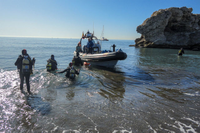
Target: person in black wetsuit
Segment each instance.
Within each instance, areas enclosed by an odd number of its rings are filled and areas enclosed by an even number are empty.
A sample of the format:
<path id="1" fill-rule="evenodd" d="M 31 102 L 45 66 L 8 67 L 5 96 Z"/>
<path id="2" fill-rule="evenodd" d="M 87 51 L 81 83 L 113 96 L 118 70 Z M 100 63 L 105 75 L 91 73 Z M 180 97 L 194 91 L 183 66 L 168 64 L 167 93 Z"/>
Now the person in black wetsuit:
<path id="1" fill-rule="evenodd" d="M 68 68 L 60 72 L 56 72 L 58 73 L 62 73 L 66 72 L 66 75 L 65 75 L 67 78 L 74 79 L 76 74 L 79 75 L 79 71 L 78 71 L 73 67 L 73 63 L 69 63 L 69 66 L 67 67 Z"/>
<path id="2" fill-rule="evenodd" d="M 23 89 L 24 77 L 26 78 L 27 92 L 30 94 L 32 94 L 30 90 L 30 85 L 29 81 L 30 77 L 30 74 L 32 74 L 32 64 L 33 66 L 35 62 L 35 58 L 34 57 L 32 61 L 31 58 L 27 53 L 26 49 L 23 49 L 22 51 L 22 55 L 19 55 L 19 56 L 15 63 L 15 67 L 16 65 L 19 72 L 20 80 L 20 89 L 22 93 L 24 93 Z"/>
<path id="3" fill-rule="evenodd" d="M 184 52 L 183 48 L 181 48 L 178 53 L 179 56 L 183 56 L 181 55 L 185 53 Z"/>
<path id="4" fill-rule="evenodd" d="M 53 71 L 57 70 L 57 62 L 54 57 L 54 55 L 51 55 L 51 57 L 48 61 L 47 59 L 47 66 L 46 64 L 47 71 L 50 71 L 48 72 Z"/>
<path id="5" fill-rule="evenodd" d="M 79 58 L 79 53 L 77 52 L 76 56 L 73 57 L 72 62 L 75 66 L 83 66 L 83 63 L 80 57 Z"/>

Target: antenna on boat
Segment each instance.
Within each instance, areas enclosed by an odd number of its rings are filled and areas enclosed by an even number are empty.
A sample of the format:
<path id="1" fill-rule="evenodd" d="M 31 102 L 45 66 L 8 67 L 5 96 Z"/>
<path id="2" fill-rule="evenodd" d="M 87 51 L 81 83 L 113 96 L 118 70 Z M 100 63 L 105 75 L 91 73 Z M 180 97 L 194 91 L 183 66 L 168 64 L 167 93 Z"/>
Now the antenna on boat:
<path id="1" fill-rule="evenodd" d="M 102 33 L 100 38 L 104 37 L 104 24 L 103 27 Z"/>
<path id="2" fill-rule="evenodd" d="M 94 21 L 93 23 L 93 36 L 94 34 Z"/>
<path id="3" fill-rule="evenodd" d="M 100 39 L 102 41 L 108 41 L 108 39 L 106 38 L 104 38 L 104 24 L 103 27 L 102 33 Z"/>

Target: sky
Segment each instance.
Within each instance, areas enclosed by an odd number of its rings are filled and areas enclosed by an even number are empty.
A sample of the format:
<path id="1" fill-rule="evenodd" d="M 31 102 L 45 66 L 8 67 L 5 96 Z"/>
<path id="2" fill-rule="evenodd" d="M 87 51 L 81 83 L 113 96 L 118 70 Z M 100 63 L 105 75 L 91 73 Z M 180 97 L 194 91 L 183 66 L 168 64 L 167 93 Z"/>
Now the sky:
<path id="1" fill-rule="evenodd" d="M 87 31 L 94 32 L 95 36 L 99 38 L 103 35 L 104 37 L 109 39 L 130 40 L 134 40 L 142 35 L 136 32 L 137 26 L 142 24 L 146 19 L 150 17 L 152 13 L 160 9 L 164 9 L 172 7 L 181 7 L 185 6 L 189 8 L 193 8 L 193 14 L 200 14 L 200 0 L 0 0 L 0 37 L 33 37 L 56 38 L 81 38 L 82 32 L 86 33 Z"/>

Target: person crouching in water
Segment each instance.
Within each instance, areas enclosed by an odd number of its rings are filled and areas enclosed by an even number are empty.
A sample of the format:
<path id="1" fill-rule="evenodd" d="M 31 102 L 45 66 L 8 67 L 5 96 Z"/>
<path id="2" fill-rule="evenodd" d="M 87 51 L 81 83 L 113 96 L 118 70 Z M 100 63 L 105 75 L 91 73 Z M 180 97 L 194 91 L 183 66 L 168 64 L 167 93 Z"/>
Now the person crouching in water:
<path id="1" fill-rule="evenodd" d="M 20 78 L 20 89 L 22 93 L 24 93 L 23 89 L 24 77 L 26 78 L 27 92 L 30 94 L 32 94 L 30 90 L 30 82 L 29 84 L 30 75 L 32 72 L 32 65 L 34 65 L 35 61 L 34 57 L 32 61 L 31 58 L 27 53 L 26 49 L 23 49 L 22 51 L 22 55 L 19 55 L 18 59 L 16 60 L 15 65 L 16 65 L 19 72 Z"/>
<path id="2" fill-rule="evenodd" d="M 65 76 L 70 79 L 75 79 L 76 74 L 79 75 L 79 71 L 78 71 L 73 67 L 73 63 L 69 63 L 69 66 L 67 67 L 68 68 L 60 72 L 56 72 L 58 73 L 62 73 L 66 72 L 66 75 Z"/>
<path id="3" fill-rule="evenodd" d="M 48 72 L 54 71 L 57 70 L 57 63 L 54 57 L 54 55 L 51 55 L 51 57 L 48 61 L 47 59 L 47 63 L 46 67 Z"/>

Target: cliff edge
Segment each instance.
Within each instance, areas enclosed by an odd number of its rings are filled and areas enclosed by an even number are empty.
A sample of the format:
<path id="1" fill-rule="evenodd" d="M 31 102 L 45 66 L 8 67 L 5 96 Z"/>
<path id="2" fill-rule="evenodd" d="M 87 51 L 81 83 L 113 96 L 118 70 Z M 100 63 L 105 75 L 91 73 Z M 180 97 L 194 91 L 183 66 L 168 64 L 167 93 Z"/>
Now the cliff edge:
<path id="1" fill-rule="evenodd" d="M 187 49 L 200 50 L 200 14 L 194 14 L 192 13 L 193 9 L 191 8 L 183 7 L 179 8 L 173 7 L 171 8 L 165 9 L 161 9 L 153 13 L 150 18 L 147 18 L 142 24 L 137 27 L 137 32 L 141 34 L 142 34 L 141 37 L 136 39 L 135 42 L 135 46 L 137 47 L 141 47 L 162 48 L 182 48 L 180 47 Z"/>

